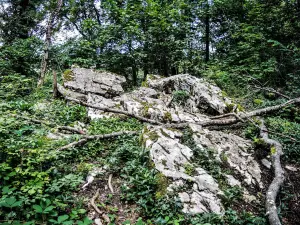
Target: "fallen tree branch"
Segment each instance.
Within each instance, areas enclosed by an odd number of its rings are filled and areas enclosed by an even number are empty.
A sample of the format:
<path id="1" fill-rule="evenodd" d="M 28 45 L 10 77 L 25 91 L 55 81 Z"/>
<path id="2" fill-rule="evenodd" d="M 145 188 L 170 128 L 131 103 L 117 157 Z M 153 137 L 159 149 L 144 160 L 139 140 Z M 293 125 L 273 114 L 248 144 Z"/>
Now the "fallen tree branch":
<path id="1" fill-rule="evenodd" d="M 232 124 L 254 116 L 258 116 L 274 112 L 279 110 L 291 104 L 300 103 L 300 98 L 295 98 L 281 104 L 260 109 L 248 112 L 230 113 L 222 115 L 209 118 L 209 119 L 194 123 L 195 124 L 202 126 L 226 125 Z M 72 101 L 84 106 L 100 110 L 105 112 L 109 112 L 126 115 L 137 119 L 143 122 L 150 123 L 156 125 L 163 125 L 167 127 L 174 128 L 183 128 L 187 127 L 190 123 L 177 123 L 165 124 L 161 122 L 130 113 L 126 111 L 101 107 L 86 103 L 80 100 L 66 96 L 63 92 L 62 94 L 66 100 Z M 222 119 L 220 118 L 228 117 L 233 115 L 235 118 Z"/>
<path id="2" fill-rule="evenodd" d="M 84 106 L 100 110 L 105 112 L 109 112 L 126 115 L 137 119 L 143 122 L 146 122 L 157 125 L 161 125 L 164 124 L 158 121 L 153 120 L 137 115 L 133 114 L 126 111 L 114 109 L 107 108 L 95 106 L 84 102 L 77 99 L 72 98 L 65 96 L 64 96 L 66 100 L 72 101 Z"/>
<path id="3" fill-rule="evenodd" d="M 112 181 L 112 174 L 110 174 L 108 180 L 108 186 L 111 192 L 114 193 L 113 187 L 111 183 Z"/>
<path id="4" fill-rule="evenodd" d="M 95 201 L 98 197 L 99 195 L 100 189 L 97 189 L 96 193 L 95 194 L 92 198 L 90 203 L 91 205 L 94 209 L 107 223 L 108 224 L 110 224 L 110 220 L 108 216 L 103 213 L 105 212 L 103 212 L 96 206 Z"/>
<path id="5" fill-rule="evenodd" d="M 130 135 L 137 134 L 137 132 L 135 131 L 123 131 L 119 132 L 116 132 L 108 134 L 98 135 L 87 136 L 83 136 L 83 138 L 78 141 L 73 142 L 58 149 L 56 150 L 59 151 L 65 150 L 70 148 L 84 145 L 86 143 L 91 140 L 96 140 L 109 138 L 116 137 L 127 134 Z"/>
<path id="6" fill-rule="evenodd" d="M 300 102 L 300 98 L 296 98 L 288 101 L 284 103 L 277 105 L 264 108 L 247 112 L 242 112 L 237 114 L 239 118 L 238 120 L 235 116 L 235 118 L 221 119 L 215 119 L 212 117 L 213 119 L 207 119 L 193 124 L 196 124 L 204 127 L 207 126 L 212 126 L 217 125 L 221 126 L 224 125 L 228 125 L 236 123 L 241 120 L 247 119 L 254 116 L 259 116 L 277 111 L 287 106 L 293 104 L 298 103 Z M 183 128 L 187 127 L 190 123 L 176 123 L 178 124 L 172 123 L 174 124 L 165 124 L 165 127 L 176 128 Z M 221 116 L 223 117 L 228 117 L 232 115 L 232 113 L 228 113 L 230 114 L 225 114 Z"/>
<path id="7" fill-rule="evenodd" d="M 80 130 L 72 127 L 66 126 L 60 126 L 56 129 L 60 130 L 64 130 L 69 131 L 73 133 L 84 134 L 82 135 L 87 134 L 82 130 Z"/>
<path id="8" fill-rule="evenodd" d="M 216 116 L 210 117 L 210 119 L 219 119 L 232 116 L 241 121 L 244 122 L 244 121 L 238 114 L 234 113 L 227 113 L 229 114 L 225 114 Z"/>
<path id="9" fill-rule="evenodd" d="M 72 133 L 85 134 L 85 132 L 81 130 L 77 129 L 73 127 L 67 126 L 59 126 L 57 127 L 57 125 L 53 123 L 41 120 L 39 120 L 37 119 L 24 116 L 16 115 L 12 115 L 14 116 L 18 118 L 19 118 L 29 121 L 33 123 L 44 125 L 52 128 L 58 127 L 56 128 L 59 130 L 64 130 L 72 132 Z"/>
<path id="10" fill-rule="evenodd" d="M 276 205 L 276 201 L 277 195 L 281 186 L 283 183 L 285 178 L 284 171 L 282 168 L 280 160 L 281 155 L 283 155 L 282 146 L 278 141 L 269 138 L 268 135 L 268 131 L 262 120 L 261 122 L 261 130 L 260 135 L 263 140 L 271 147 L 272 163 L 274 170 L 274 172 L 275 176 L 268 189 L 266 195 L 266 213 L 268 216 L 270 225 L 281 225 L 281 223 L 278 214 Z"/>
<path id="11" fill-rule="evenodd" d="M 284 98 L 290 100 L 288 99 L 292 99 L 290 97 L 286 95 L 281 93 L 281 92 L 274 90 L 276 89 L 266 87 L 262 87 L 254 85 L 255 88 L 260 90 L 264 90 L 278 95 Z"/>

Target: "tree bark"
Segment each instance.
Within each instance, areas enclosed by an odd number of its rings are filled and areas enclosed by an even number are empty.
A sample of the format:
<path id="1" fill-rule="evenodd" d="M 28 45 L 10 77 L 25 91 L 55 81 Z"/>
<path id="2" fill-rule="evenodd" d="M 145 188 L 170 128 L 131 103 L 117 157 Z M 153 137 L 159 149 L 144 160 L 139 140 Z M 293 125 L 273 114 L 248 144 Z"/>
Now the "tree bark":
<path id="1" fill-rule="evenodd" d="M 205 55 L 205 61 L 206 63 L 209 62 L 210 54 L 210 25 L 209 8 L 209 1 L 207 0 L 206 4 L 205 8 L 206 7 L 205 24 L 205 44 L 206 48 Z"/>
<path id="2" fill-rule="evenodd" d="M 58 0 L 57 2 L 57 6 L 56 10 L 52 13 L 51 14 L 49 20 L 47 24 L 46 36 L 44 54 L 41 65 L 41 70 L 40 77 L 38 83 L 38 87 L 41 87 L 44 83 L 47 66 L 49 59 L 49 50 L 51 46 L 52 31 L 53 29 L 54 23 L 61 9 L 63 2 L 62 0 Z"/>
<path id="3" fill-rule="evenodd" d="M 282 146 L 279 142 L 269 138 L 268 135 L 268 131 L 262 120 L 261 122 L 261 130 L 260 134 L 265 143 L 267 143 L 271 148 L 272 163 L 274 170 L 274 172 L 275 176 L 268 189 L 266 195 L 266 201 L 265 205 L 270 225 L 281 225 L 281 223 L 278 214 L 276 204 L 276 200 L 279 190 L 283 183 L 285 178 L 284 171 L 282 168 L 280 160 L 281 155 L 283 155 Z"/>
<path id="4" fill-rule="evenodd" d="M 57 98 L 58 97 L 58 93 L 57 80 L 57 74 L 55 69 L 52 70 L 53 74 L 53 98 Z"/>

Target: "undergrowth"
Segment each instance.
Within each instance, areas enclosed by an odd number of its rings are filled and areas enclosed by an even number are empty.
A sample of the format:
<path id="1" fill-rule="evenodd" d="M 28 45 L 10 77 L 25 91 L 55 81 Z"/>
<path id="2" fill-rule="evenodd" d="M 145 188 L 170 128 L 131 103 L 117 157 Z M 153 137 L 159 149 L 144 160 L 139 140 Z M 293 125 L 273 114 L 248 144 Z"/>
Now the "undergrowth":
<path id="1" fill-rule="evenodd" d="M 50 90 L 51 86 L 48 82 L 43 89 L 37 90 L 33 89 L 31 80 L 23 80 L 23 85 L 12 90 L 5 82 L 0 84 L 1 101 L 0 106 L 1 113 L 0 118 L 0 180 L 1 195 L 0 202 L 0 219 L 2 224 L 89 224 L 93 223 L 86 217 L 87 211 L 87 201 L 76 195 L 88 172 L 96 166 L 106 166 L 109 172 L 122 179 L 121 196 L 122 201 L 136 204 L 138 213 L 141 217 L 135 224 L 229 224 L 233 225 L 244 224 L 266 224 L 265 219 L 246 212 L 232 210 L 231 205 L 241 200 L 240 190 L 234 187 L 228 187 L 224 177 L 224 172 L 230 175 L 230 171 L 226 166 L 226 156 L 222 157 L 223 163 L 213 160 L 215 152 L 212 148 L 204 151 L 198 148 L 192 140 L 190 132 L 186 131 L 182 141 L 194 151 L 195 159 L 191 165 L 186 165 L 186 171 L 192 173 L 197 165 L 208 171 L 213 177 L 221 183 L 221 187 L 224 192 L 223 203 L 227 208 L 224 215 L 208 214 L 200 214 L 192 216 L 184 215 L 181 210 L 183 206 L 177 197 L 167 192 L 168 180 L 154 168 L 149 157 L 149 151 L 141 146 L 139 135 L 131 136 L 122 136 L 111 140 L 92 141 L 82 146 L 59 152 L 55 151 L 60 147 L 80 138 L 77 134 L 58 140 L 53 140 L 48 137 L 49 132 L 55 132 L 55 128 L 30 122 L 17 116 L 26 116 L 46 121 L 58 125 L 67 125 L 72 126 L 78 122 L 86 123 L 89 134 L 103 134 L 126 130 L 132 130 L 141 131 L 144 125 L 135 119 L 121 118 L 114 118 L 90 121 L 85 108 L 76 104 L 68 103 L 61 99 L 52 100 Z M 268 126 L 278 132 L 297 138 L 300 128 L 296 122 L 292 122 L 287 118 L 275 117 L 267 120 Z M 299 161 L 299 144 L 280 137 L 286 152 L 285 159 L 293 162 Z M 254 131 L 250 129 L 248 134 L 255 136 Z"/>

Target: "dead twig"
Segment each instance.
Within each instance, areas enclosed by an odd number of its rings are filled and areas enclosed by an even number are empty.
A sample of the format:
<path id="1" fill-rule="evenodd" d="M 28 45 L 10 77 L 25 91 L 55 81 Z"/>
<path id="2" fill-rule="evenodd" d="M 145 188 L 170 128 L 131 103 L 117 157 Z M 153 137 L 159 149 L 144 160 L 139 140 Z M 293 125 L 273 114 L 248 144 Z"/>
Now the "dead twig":
<path id="1" fill-rule="evenodd" d="M 56 128 L 59 130 L 64 130 L 72 132 L 72 133 L 85 134 L 85 132 L 81 130 L 77 129 L 73 127 L 67 126 L 59 126 L 57 127 L 57 125 L 53 123 L 41 120 L 39 120 L 37 119 L 24 116 L 16 115 L 12 115 L 14 116 L 18 118 L 19 118 L 32 122 L 32 123 L 44 125 L 52 128 L 58 127 Z"/>
<path id="2" fill-rule="evenodd" d="M 133 135 L 138 133 L 135 131 L 122 131 L 120 132 L 116 132 L 108 134 L 98 135 L 87 136 L 83 136 L 83 138 L 78 141 L 73 142 L 58 149 L 56 150 L 59 151 L 60 151 L 68 149 L 74 147 L 81 146 L 88 142 L 88 141 L 95 140 L 110 138 L 117 137 L 123 135 Z"/>
<path id="3" fill-rule="evenodd" d="M 265 91 L 273 93 L 278 95 L 284 98 L 290 100 L 288 99 L 292 99 L 290 97 L 284 94 L 283 94 L 280 92 L 272 88 L 264 87 L 262 87 L 254 85 L 255 88 L 261 90 L 265 90 Z"/>
<path id="4" fill-rule="evenodd" d="M 80 130 L 72 127 L 66 126 L 60 126 L 56 129 L 60 130 L 64 130 L 69 131 L 73 133 L 82 134 L 82 135 L 87 134 L 82 130 Z"/>
<path id="5" fill-rule="evenodd" d="M 114 193 L 113 187 L 111 183 L 112 181 L 112 174 L 110 174 L 108 180 L 108 186 L 111 192 Z"/>
<path id="6" fill-rule="evenodd" d="M 103 213 L 105 212 L 103 212 L 96 206 L 95 201 L 99 196 L 100 189 L 97 189 L 96 193 L 95 194 L 92 198 L 90 203 L 91 205 L 94 209 L 107 223 L 108 224 L 110 224 L 110 220 L 108 216 Z"/>

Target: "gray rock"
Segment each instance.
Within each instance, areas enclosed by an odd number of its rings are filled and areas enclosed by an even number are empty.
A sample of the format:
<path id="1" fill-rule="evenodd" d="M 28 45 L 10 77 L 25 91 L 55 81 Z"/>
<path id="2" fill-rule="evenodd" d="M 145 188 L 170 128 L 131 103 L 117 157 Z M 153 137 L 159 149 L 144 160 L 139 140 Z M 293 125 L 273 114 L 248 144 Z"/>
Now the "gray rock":
<path id="1" fill-rule="evenodd" d="M 166 94 L 171 94 L 175 91 L 179 91 L 180 90 L 185 91 L 189 94 L 189 98 L 185 107 L 191 112 L 205 112 L 209 114 L 213 113 L 220 114 L 225 112 L 228 104 L 231 104 L 231 102 L 228 98 L 224 97 L 221 90 L 217 86 L 210 83 L 204 79 L 197 78 L 193 76 L 186 74 L 179 74 L 181 75 L 172 76 L 167 78 L 147 79 L 147 83 L 149 87 L 162 92 Z"/>
<path id="2" fill-rule="evenodd" d="M 298 167 L 297 169 L 296 167 L 287 165 L 288 166 L 285 166 L 286 169 L 290 171 L 297 172 L 298 171 Z"/>
<path id="3" fill-rule="evenodd" d="M 94 93 L 102 96 L 111 97 L 119 95 L 124 92 L 122 86 L 127 80 L 123 77 L 112 73 L 104 72 L 98 72 L 94 70 L 90 69 L 80 68 L 72 68 L 72 69 L 68 76 L 64 76 L 64 87 L 83 94 Z"/>
<path id="4" fill-rule="evenodd" d="M 151 158 L 154 163 L 157 170 L 167 177 L 177 180 L 181 180 L 181 183 L 174 183 L 169 186 L 168 190 L 173 190 L 182 185 L 182 180 L 188 181 L 194 183 L 194 189 L 190 190 L 191 195 L 187 197 L 187 193 L 179 193 L 179 196 L 184 204 L 183 212 L 193 214 L 203 212 L 211 212 L 220 213 L 224 211 L 220 199 L 216 196 L 223 193 L 219 188 L 218 183 L 203 169 L 199 167 L 195 168 L 193 174 L 188 173 L 185 167 L 188 165 L 192 166 L 191 161 L 193 157 L 193 153 L 191 149 L 179 142 L 180 138 L 182 134 L 175 131 L 159 127 L 148 126 L 143 135 L 144 140 L 146 140 L 145 146 L 150 149 Z M 156 138 L 152 140 L 150 136 L 155 136 Z"/>
<path id="5" fill-rule="evenodd" d="M 227 179 L 228 184 L 231 186 L 236 186 L 241 187 L 241 182 L 236 179 L 231 175 L 225 175 Z"/>
<path id="6" fill-rule="evenodd" d="M 235 170 L 239 173 L 244 177 L 244 181 L 249 185 L 257 185 L 262 188 L 261 174 L 261 170 L 258 163 L 255 160 L 251 153 L 248 153 L 252 147 L 251 142 L 240 137 L 232 134 L 227 134 L 223 132 L 219 131 L 210 131 L 205 129 L 193 135 L 194 140 L 197 144 L 200 149 L 216 149 L 216 159 L 220 161 L 224 161 L 229 164 L 230 167 Z"/>
<path id="7" fill-rule="evenodd" d="M 271 169 L 272 164 L 269 160 L 265 159 L 262 159 L 261 161 L 264 166 L 269 169 Z"/>
<path id="8" fill-rule="evenodd" d="M 221 163 L 226 163 L 235 175 L 239 175 L 240 181 L 229 175 L 225 175 L 228 185 L 242 187 L 244 200 L 250 202 L 256 200 L 254 196 L 250 195 L 245 186 L 262 188 L 261 170 L 253 155 L 253 150 L 251 142 L 233 134 L 229 134 L 219 131 L 210 131 L 194 123 L 207 120 L 210 115 L 226 113 L 228 104 L 233 106 L 231 100 L 223 96 L 222 91 L 216 86 L 203 79 L 198 78 L 185 74 L 164 78 L 153 75 L 148 76 L 146 83 L 148 87 L 141 87 L 125 94 L 121 84 L 125 83 L 125 78 L 109 73 L 101 73 L 86 69 L 74 68 L 73 73 L 69 80 L 65 81 L 66 93 L 81 99 L 92 105 L 98 106 L 103 108 L 118 109 L 137 115 L 163 122 L 188 122 L 192 133 L 192 137 L 199 150 Z M 143 145 L 150 150 L 150 156 L 158 171 L 172 181 L 167 190 L 178 194 L 183 204 L 183 213 L 193 214 L 207 212 L 224 213 L 224 208 L 219 197 L 223 194 L 218 183 L 209 172 L 204 169 L 194 161 L 195 156 L 193 150 L 180 142 L 183 135 L 181 131 L 166 128 L 159 126 L 147 126 L 142 135 Z M 87 113 L 92 119 L 112 117 L 117 115 L 89 108 Z M 177 91 L 185 91 L 189 94 L 187 100 L 180 104 L 174 101 L 173 93 Z M 214 149 L 215 155 L 208 154 L 208 149 Z M 94 176 L 89 176 L 91 181 Z"/>

